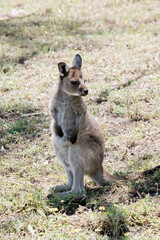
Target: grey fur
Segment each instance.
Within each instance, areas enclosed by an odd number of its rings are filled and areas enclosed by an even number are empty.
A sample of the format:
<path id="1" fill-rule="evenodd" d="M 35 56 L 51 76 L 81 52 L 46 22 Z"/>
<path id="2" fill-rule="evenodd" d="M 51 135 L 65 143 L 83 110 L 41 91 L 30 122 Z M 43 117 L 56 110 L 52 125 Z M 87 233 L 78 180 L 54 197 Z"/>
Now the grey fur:
<path id="1" fill-rule="evenodd" d="M 72 67 L 75 67 L 81 69 L 82 65 L 82 59 L 80 55 L 78 54 L 77 54 L 74 59 L 72 65 Z"/>

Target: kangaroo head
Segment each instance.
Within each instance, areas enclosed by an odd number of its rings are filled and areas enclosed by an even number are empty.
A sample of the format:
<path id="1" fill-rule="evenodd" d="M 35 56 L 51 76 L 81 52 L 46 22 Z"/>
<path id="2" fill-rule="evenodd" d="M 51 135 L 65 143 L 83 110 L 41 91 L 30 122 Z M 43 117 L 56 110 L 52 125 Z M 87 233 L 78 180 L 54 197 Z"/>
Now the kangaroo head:
<path id="1" fill-rule="evenodd" d="M 85 84 L 85 82 L 82 76 L 81 68 L 82 64 L 82 59 L 80 55 L 78 54 L 77 54 L 74 59 L 71 68 L 68 67 L 66 63 L 62 62 L 61 61 L 58 65 L 58 67 L 60 74 L 61 87 L 62 91 L 63 91 L 69 95 L 76 96 L 84 96 L 88 94 L 88 90 Z"/>

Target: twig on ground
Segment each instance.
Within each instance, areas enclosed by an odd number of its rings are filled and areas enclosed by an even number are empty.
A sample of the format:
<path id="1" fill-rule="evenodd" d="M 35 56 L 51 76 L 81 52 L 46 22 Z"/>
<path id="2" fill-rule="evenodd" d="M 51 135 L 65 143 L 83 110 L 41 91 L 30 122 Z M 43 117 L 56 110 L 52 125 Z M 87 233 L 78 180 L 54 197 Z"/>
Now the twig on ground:
<path id="1" fill-rule="evenodd" d="M 40 112 L 41 113 L 36 112 L 38 113 L 33 113 L 23 114 L 22 117 L 28 117 L 33 116 L 44 115 L 44 113 Z"/>

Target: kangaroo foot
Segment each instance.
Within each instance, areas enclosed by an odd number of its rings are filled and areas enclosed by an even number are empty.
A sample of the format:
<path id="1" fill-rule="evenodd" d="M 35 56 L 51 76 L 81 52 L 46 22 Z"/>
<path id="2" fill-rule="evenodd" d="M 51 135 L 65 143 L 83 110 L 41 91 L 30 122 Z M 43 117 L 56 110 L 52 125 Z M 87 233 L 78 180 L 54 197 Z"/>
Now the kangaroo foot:
<path id="1" fill-rule="evenodd" d="M 79 192 L 70 191 L 66 191 L 66 192 L 57 193 L 55 194 L 61 197 L 70 196 L 74 198 L 74 197 L 77 198 L 82 198 L 86 196 L 86 195 L 85 191 Z"/>
<path id="2" fill-rule="evenodd" d="M 62 185 L 58 185 L 52 188 L 52 189 L 55 193 L 60 192 L 64 192 L 70 190 L 71 190 L 71 186 L 67 185 L 69 184 L 66 184 Z"/>

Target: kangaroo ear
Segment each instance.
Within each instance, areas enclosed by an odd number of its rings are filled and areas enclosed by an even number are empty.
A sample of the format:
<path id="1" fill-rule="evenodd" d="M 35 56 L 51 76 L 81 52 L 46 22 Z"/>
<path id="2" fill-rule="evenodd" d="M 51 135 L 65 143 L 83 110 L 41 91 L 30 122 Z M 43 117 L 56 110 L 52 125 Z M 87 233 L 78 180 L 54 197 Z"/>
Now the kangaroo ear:
<path id="1" fill-rule="evenodd" d="M 80 55 L 78 54 L 77 54 L 74 59 L 72 65 L 72 67 L 75 67 L 80 69 L 82 65 L 82 59 Z"/>
<path id="2" fill-rule="evenodd" d="M 62 62 L 59 62 L 61 63 L 58 63 L 58 68 L 61 76 L 66 76 L 68 73 L 69 69 L 66 63 Z"/>

